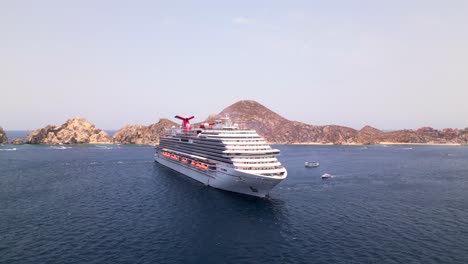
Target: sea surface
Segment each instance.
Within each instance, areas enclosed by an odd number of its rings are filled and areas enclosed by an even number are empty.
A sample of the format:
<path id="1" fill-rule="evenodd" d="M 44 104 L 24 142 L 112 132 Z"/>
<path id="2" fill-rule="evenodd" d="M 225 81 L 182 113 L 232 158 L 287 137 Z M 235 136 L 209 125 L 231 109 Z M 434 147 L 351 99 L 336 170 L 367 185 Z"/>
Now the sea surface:
<path id="1" fill-rule="evenodd" d="M 268 263 L 468 263 L 468 147 L 434 146 L 274 146 L 281 150 L 280 159 L 290 175 L 271 192 L 270 198 L 263 199 L 217 190 L 200 184 L 154 162 L 152 158 L 154 149 L 149 146 L 93 145 L 52 146 L 40 145 L 0 146 L 0 263 Z M 320 168 L 304 168 L 304 161 L 320 161 Z M 324 173 L 334 174 L 334 178 L 326 180 L 319 178 Z"/>

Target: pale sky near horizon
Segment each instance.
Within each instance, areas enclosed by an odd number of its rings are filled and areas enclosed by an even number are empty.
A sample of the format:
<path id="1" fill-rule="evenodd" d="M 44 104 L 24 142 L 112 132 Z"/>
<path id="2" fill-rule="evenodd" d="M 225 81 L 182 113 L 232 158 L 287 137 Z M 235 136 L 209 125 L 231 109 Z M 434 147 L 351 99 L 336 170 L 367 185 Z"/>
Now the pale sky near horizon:
<path id="1" fill-rule="evenodd" d="M 316 125 L 334 124 L 348 126 L 358 129 L 368 124 L 381 129 L 417 128 L 422 126 L 468 128 L 468 1 L 399 0 L 389 1 L 104 1 L 97 0 L 65 1 L 0 0 L 0 126 L 7 130 L 34 129 L 50 124 L 60 125 L 69 117 L 82 116 L 103 129 L 117 129 L 127 124 L 150 124 L 175 115 L 195 115 L 198 122 L 241 99 L 255 100 L 288 119 Z"/>

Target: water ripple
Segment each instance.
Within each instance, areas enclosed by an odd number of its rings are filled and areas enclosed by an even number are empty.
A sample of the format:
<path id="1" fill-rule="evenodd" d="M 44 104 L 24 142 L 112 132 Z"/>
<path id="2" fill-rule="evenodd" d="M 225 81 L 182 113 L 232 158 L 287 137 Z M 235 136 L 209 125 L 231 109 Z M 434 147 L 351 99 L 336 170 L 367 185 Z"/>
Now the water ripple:
<path id="1" fill-rule="evenodd" d="M 153 148 L 129 146 L 107 149 L 96 146 L 73 146 L 65 151 L 50 151 L 48 146 L 18 146 L 18 151 L 0 156 L 0 263 L 468 263 L 468 223 L 468 152 L 467 148 L 412 147 L 412 151 L 401 151 L 394 147 L 368 146 L 364 152 L 358 147 L 312 146 L 276 146 L 282 150 L 281 158 L 290 176 L 274 190 L 267 200 L 212 189 L 151 161 Z M 314 171 L 303 168 L 303 161 L 320 160 L 321 166 Z M 328 180 L 320 180 L 320 174 L 331 172 L 338 177 Z"/>

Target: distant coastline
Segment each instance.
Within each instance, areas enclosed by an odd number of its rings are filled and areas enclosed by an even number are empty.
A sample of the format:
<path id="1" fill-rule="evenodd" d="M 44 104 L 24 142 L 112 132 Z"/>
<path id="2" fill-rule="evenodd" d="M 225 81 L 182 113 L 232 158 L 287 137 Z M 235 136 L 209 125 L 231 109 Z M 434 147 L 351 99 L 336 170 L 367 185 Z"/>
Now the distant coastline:
<path id="1" fill-rule="evenodd" d="M 432 146 L 466 146 L 466 144 L 456 143 L 434 143 L 430 142 L 426 143 L 408 143 L 390 142 L 380 142 L 379 145 L 410 145 L 421 146 L 425 145 Z"/>
<path id="2" fill-rule="evenodd" d="M 340 144 L 326 143 L 310 142 L 307 142 L 303 143 L 295 143 L 275 144 L 278 145 L 303 145 L 324 146 L 363 146 L 390 145 L 408 145 L 423 146 L 427 145 L 428 146 L 467 146 L 466 144 L 454 143 L 412 143 L 390 142 L 381 142 L 373 144 L 353 143 L 344 143 Z"/>
<path id="3" fill-rule="evenodd" d="M 249 100 L 242 100 L 229 106 L 219 113 L 210 116 L 200 123 L 210 122 L 223 117 L 228 116 L 241 127 L 255 130 L 271 144 L 306 145 L 427 145 L 462 146 L 468 144 L 468 129 L 447 128 L 439 130 L 431 127 L 425 127 L 414 130 L 408 129 L 387 131 L 386 132 L 370 126 L 366 126 L 359 130 L 348 127 L 333 125 L 317 126 L 289 120 L 283 117 L 257 102 Z M 7 130 L 9 135 L 0 129 L 0 143 L 23 142 L 29 144 L 130 144 L 155 145 L 159 143 L 159 137 L 166 129 L 180 125 L 170 120 L 163 118 L 156 123 L 148 125 L 127 125 L 118 130 L 101 130 L 84 118 L 77 117 L 66 120 L 63 125 L 51 125 L 31 131 L 25 135 L 28 130 Z"/>

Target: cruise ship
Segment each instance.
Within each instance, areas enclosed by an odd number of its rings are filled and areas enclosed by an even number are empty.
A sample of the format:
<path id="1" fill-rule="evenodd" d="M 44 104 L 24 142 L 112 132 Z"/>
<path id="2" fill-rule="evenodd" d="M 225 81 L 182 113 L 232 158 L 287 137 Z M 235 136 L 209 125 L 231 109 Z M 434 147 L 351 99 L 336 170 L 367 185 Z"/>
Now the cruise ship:
<path id="1" fill-rule="evenodd" d="M 208 186 L 228 191 L 261 197 L 265 197 L 279 183 L 287 177 L 287 171 L 278 160 L 279 150 L 271 148 L 262 137 L 257 134 L 255 130 L 242 129 L 236 124 L 232 124 L 231 120 L 227 117 L 212 123 L 206 123 L 194 128 L 190 122 L 195 116 L 188 117 L 174 116 L 182 121 L 181 128 L 175 128 L 167 129 L 165 134 L 160 136 L 160 144 L 156 148 L 155 161 L 202 183 Z"/>

